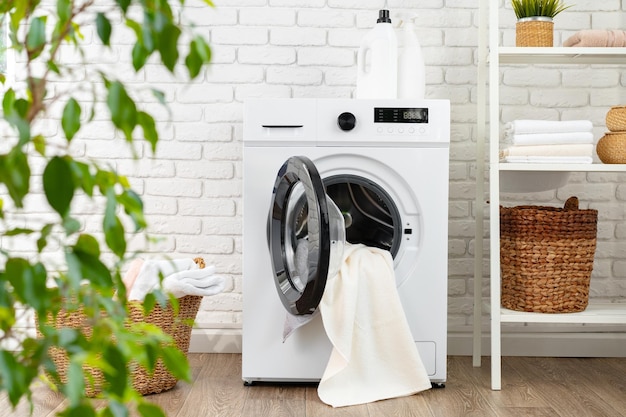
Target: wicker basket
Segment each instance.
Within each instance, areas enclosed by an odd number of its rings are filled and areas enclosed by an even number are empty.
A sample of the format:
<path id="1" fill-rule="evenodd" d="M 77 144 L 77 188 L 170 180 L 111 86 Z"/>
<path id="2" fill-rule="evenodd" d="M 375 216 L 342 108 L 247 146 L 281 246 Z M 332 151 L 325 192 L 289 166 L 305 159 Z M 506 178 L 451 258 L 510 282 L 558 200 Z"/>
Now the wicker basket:
<path id="1" fill-rule="evenodd" d="M 606 125 L 608 130 L 612 132 L 626 132 L 626 106 L 614 106 L 607 112 L 606 119 Z"/>
<path id="2" fill-rule="evenodd" d="M 148 316 L 144 316 L 142 302 L 134 301 L 128 302 L 130 320 L 134 323 L 144 322 L 156 325 L 165 333 L 172 337 L 178 349 L 186 355 L 189 348 L 191 329 L 190 323 L 194 320 L 202 300 L 202 296 L 186 296 L 179 299 L 179 310 L 176 316 L 171 306 L 163 308 L 157 304 Z M 143 395 L 158 393 L 171 389 L 176 385 L 177 379 L 167 369 L 160 359 L 153 373 L 149 374 L 145 369 L 139 366 L 133 366 L 131 371 L 133 387 L 138 392 Z M 56 328 L 74 328 L 81 329 L 85 335 L 90 336 L 91 330 L 87 324 L 85 315 L 80 310 L 67 314 L 60 313 L 55 324 Z M 91 376 L 85 380 L 85 396 L 94 397 L 101 391 L 104 380 L 104 374 L 99 370 L 84 364 L 84 369 Z M 65 351 L 57 348 L 50 348 L 49 354 L 55 365 L 62 383 L 66 383 L 69 364 L 69 358 Z M 203 269 L 205 265 L 202 258 L 196 258 L 195 262 Z"/>
<path id="3" fill-rule="evenodd" d="M 528 18 L 519 19 L 516 25 L 516 47 L 553 47 L 553 31 L 554 25 L 552 19 L 545 17 L 532 17 Z"/>
<path id="4" fill-rule="evenodd" d="M 501 207 L 500 213 L 501 243 L 501 303 L 503 307 L 518 311 L 549 313 L 565 313 L 582 311 L 587 307 L 590 281 L 596 245 L 597 225 L 597 210 L 578 210 L 578 198 L 570 197 L 563 209 L 550 207 L 531 206 Z"/>
<path id="5" fill-rule="evenodd" d="M 601 161 L 606 164 L 626 164 L 626 131 L 624 132 L 607 132 L 598 142 L 596 146 L 596 151 Z"/>

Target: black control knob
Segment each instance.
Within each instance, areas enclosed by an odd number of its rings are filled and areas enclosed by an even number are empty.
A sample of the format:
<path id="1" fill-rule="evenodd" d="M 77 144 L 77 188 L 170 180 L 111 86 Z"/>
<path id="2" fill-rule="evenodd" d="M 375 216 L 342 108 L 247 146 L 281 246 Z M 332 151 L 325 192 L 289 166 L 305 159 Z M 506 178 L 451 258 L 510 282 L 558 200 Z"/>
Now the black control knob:
<path id="1" fill-rule="evenodd" d="M 356 125 L 356 118 L 353 113 L 347 112 L 346 112 L 339 114 L 337 122 L 340 129 L 344 131 L 349 131 L 353 129 Z"/>

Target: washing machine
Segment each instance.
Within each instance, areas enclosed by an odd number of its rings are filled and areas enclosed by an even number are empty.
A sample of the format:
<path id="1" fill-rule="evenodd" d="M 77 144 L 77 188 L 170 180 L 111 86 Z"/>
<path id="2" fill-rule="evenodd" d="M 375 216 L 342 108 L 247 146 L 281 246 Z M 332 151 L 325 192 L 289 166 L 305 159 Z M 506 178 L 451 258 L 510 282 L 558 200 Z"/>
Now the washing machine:
<path id="1" fill-rule="evenodd" d="M 332 349 L 317 310 L 327 279 L 335 274 L 340 263 L 344 242 L 388 249 L 393 258 L 397 289 L 416 345 L 433 385 L 444 385 L 446 378 L 447 325 L 447 272 L 450 106 L 447 100 L 273 99 L 252 99 L 244 103 L 243 144 L 243 285 L 242 376 L 244 383 L 267 382 L 315 382 L 321 379 Z M 285 323 L 292 327 L 299 318 L 307 322 L 284 339 Z"/>

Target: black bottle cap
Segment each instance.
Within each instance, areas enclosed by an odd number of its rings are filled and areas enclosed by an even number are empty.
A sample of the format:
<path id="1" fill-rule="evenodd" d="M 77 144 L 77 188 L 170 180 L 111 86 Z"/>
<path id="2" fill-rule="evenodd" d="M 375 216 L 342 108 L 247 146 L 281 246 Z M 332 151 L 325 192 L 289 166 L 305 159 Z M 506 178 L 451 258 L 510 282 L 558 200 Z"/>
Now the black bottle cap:
<path id="1" fill-rule="evenodd" d="M 377 23 L 391 23 L 391 20 L 389 16 L 389 10 L 383 9 L 381 10 L 379 10 L 379 18 L 377 19 Z"/>

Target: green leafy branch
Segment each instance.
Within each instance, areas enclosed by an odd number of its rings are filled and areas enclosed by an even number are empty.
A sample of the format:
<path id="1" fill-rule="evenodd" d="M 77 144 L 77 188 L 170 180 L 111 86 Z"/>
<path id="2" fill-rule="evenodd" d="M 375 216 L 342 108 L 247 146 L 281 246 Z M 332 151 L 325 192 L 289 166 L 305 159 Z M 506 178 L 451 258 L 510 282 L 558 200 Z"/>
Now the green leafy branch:
<path id="1" fill-rule="evenodd" d="M 138 364 L 151 372 L 160 359 L 177 378 L 189 380 L 189 369 L 185 356 L 174 347 L 172 340 L 157 327 L 141 323 L 130 324 L 120 269 L 129 258 L 126 238 L 128 234 L 142 232 L 146 227 L 141 198 L 132 189 L 126 177 L 95 161 L 78 159 L 72 155 L 70 146 L 85 125 L 95 119 L 95 104 L 88 110 L 85 100 L 50 87 L 57 80 L 72 79 L 72 68 L 60 60 L 61 47 L 72 46 L 84 60 L 85 52 L 81 30 L 86 25 L 94 25 L 99 41 L 106 47 L 111 47 L 111 40 L 120 20 L 136 36 L 130 59 L 135 71 L 140 71 L 153 56 L 172 74 L 179 65 L 186 67 L 189 78 L 196 78 L 211 58 L 211 49 L 203 38 L 189 32 L 189 27 L 180 22 L 167 0 L 115 0 L 106 11 L 94 1 L 57 0 L 53 7 L 39 0 L 0 0 L 0 15 L 8 21 L 10 46 L 24 61 L 24 81 L 5 88 L 2 98 L 3 121 L 11 133 L 4 138 L 0 160 L 0 183 L 4 190 L 0 199 L 0 233 L 4 242 L 12 241 L 24 252 L 26 245 L 35 245 L 30 252 L 38 254 L 29 260 L 4 247 L 0 250 L 0 391 L 5 391 L 14 408 L 23 398 L 31 402 L 30 387 L 42 367 L 69 401 L 63 416 L 127 416 L 132 404 L 142 416 L 162 416 L 162 410 L 146 402 L 132 387 L 130 369 Z M 127 85 L 108 74 L 98 72 L 102 90 L 91 84 L 92 102 L 105 102 L 111 124 L 131 147 L 139 139 L 147 141 L 154 152 L 160 139 L 155 118 L 139 107 Z M 73 204 L 79 195 L 84 198 L 104 201 L 100 235 L 85 233 L 80 218 L 73 214 Z M 55 220 L 38 221 L 30 219 L 30 199 L 34 160 L 44 161 L 41 178 L 44 196 Z M 100 396 L 107 404 L 97 411 L 84 394 L 91 377 L 85 371 L 85 364 L 101 370 L 105 380 Z M 77 329 L 61 328 L 52 325 L 59 314 L 79 311 L 86 316 L 92 334 L 86 335 Z M 36 122 L 46 117 L 60 103 L 59 125 L 66 142 L 55 141 L 37 128 Z M 18 305 L 36 312 L 40 337 L 23 336 L 16 325 L 20 309 Z M 60 349 L 68 353 L 67 383 L 63 380 L 50 356 L 51 349 Z M 57 251 L 64 265 L 57 267 L 50 266 L 44 255 Z M 148 309 L 158 301 L 165 302 L 168 298 L 158 293 L 149 297 L 145 304 Z M 189 40 L 186 55 L 181 57 L 179 46 L 184 35 Z M 20 343 L 20 350 L 11 350 L 5 343 L 12 340 Z M 163 93 L 153 91 L 159 102 L 166 106 Z M 15 216 L 24 216 L 24 226 L 16 226 Z M 185 0 L 176 0 L 182 8 Z"/>

